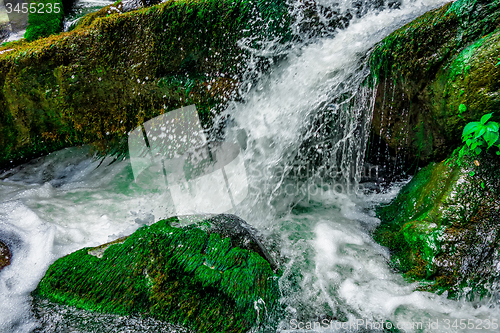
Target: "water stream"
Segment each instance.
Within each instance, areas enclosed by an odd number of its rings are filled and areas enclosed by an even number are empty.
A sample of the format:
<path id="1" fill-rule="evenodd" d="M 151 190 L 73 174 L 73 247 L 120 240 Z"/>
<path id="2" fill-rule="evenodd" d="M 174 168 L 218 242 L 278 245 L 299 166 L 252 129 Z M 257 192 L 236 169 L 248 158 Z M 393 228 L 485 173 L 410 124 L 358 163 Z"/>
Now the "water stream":
<path id="1" fill-rule="evenodd" d="M 285 310 L 278 331 L 378 332 L 381 323 L 399 325 L 401 332 L 473 332 L 452 327 L 454 319 L 491 319 L 500 317 L 498 305 L 488 298 L 473 304 L 463 300 L 449 300 L 446 296 L 417 291 L 388 265 L 388 251 L 373 242 L 369 234 L 379 222 L 374 213 L 374 206 L 393 199 L 402 184 L 398 183 L 381 192 L 360 183 L 373 103 L 374 91 L 362 85 L 367 75 L 366 56 L 372 46 L 392 31 L 427 11 L 446 2 L 441 0 L 404 1 L 398 9 L 373 10 L 358 18 L 352 19 L 348 27 L 333 34 L 292 45 L 285 61 L 273 66 L 268 74 L 245 86 L 244 102 L 231 102 L 226 112 L 232 120 L 225 134 L 226 140 L 238 142 L 245 148 L 242 153 L 250 190 L 247 198 L 236 208 L 235 213 L 263 232 L 279 251 L 286 272 L 280 282 Z M 0 272 L 0 332 L 31 332 L 37 329 L 46 332 L 101 332 L 81 323 L 96 322 L 107 332 L 179 332 L 183 329 L 143 319 L 82 314 L 77 328 L 55 329 L 48 324 L 66 316 L 67 310 L 55 308 L 41 320 L 33 316 L 31 293 L 53 260 L 83 247 L 98 245 L 132 233 L 141 226 L 175 214 L 162 191 L 141 188 L 135 183 L 130 160 L 125 159 L 109 164 L 111 159 L 100 162 L 88 157 L 88 147 L 64 149 L 16 168 L 0 175 L 0 239 L 5 240 L 13 252 L 12 264 Z M 353 1 L 339 1 L 342 8 L 352 8 Z M 342 322 L 356 323 L 360 326 L 341 327 Z M 320 2 L 325 6 L 335 5 L 327 0 Z M 439 329 L 428 326 L 438 321 Z"/>

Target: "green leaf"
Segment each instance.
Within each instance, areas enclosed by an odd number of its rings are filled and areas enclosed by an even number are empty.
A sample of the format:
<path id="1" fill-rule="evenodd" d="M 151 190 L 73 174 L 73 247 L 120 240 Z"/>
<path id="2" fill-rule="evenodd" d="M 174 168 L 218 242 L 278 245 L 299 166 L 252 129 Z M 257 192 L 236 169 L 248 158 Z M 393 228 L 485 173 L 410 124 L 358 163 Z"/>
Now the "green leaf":
<path id="1" fill-rule="evenodd" d="M 483 126 L 482 126 L 476 130 L 476 135 L 475 137 L 476 139 L 480 137 L 486 132 L 486 128 Z"/>
<path id="2" fill-rule="evenodd" d="M 496 122 L 491 121 L 487 124 L 485 125 L 488 131 L 497 132 L 499 131 L 500 127 L 498 123 Z"/>
<path id="3" fill-rule="evenodd" d="M 476 147 L 474 150 L 474 152 L 477 154 L 475 155 L 479 155 L 482 151 L 483 150 L 479 147 Z"/>
<path id="4" fill-rule="evenodd" d="M 470 171 L 469 174 L 472 178 L 475 174 L 475 171 Z"/>
<path id="5" fill-rule="evenodd" d="M 475 142 L 475 139 L 469 138 L 471 139 L 467 139 L 466 142 L 467 146 L 470 146 L 471 145 L 474 140 Z"/>
<path id="6" fill-rule="evenodd" d="M 500 155 L 500 151 L 497 151 L 496 154 L 499 155 Z"/>
<path id="7" fill-rule="evenodd" d="M 497 141 L 499 138 L 500 137 L 498 132 L 495 132 L 487 131 L 484 135 L 483 137 L 485 140 L 488 146 L 488 148 L 492 147 Z"/>
<path id="8" fill-rule="evenodd" d="M 463 156 L 467 154 L 467 150 L 466 152 L 467 146 L 464 145 L 464 147 L 463 145 L 459 152 L 459 159 L 463 157 Z"/>
<path id="9" fill-rule="evenodd" d="M 481 186 L 484 190 L 485 186 L 484 182 L 481 182 Z"/>
<path id="10" fill-rule="evenodd" d="M 462 104 L 460 104 L 459 107 L 459 112 L 460 114 L 466 111 L 467 111 L 467 109 L 466 105 Z"/>
<path id="11" fill-rule="evenodd" d="M 469 122 L 465 127 L 463 131 L 462 137 L 465 137 L 469 135 L 475 131 L 475 129 L 481 124 L 478 122 Z"/>
<path id="12" fill-rule="evenodd" d="M 490 114 L 486 114 L 482 116 L 480 121 L 483 125 L 487 123 L 485 122 L 489 122 L 487 121 L 492 117 L 493 113 L 488 113 Z"/>

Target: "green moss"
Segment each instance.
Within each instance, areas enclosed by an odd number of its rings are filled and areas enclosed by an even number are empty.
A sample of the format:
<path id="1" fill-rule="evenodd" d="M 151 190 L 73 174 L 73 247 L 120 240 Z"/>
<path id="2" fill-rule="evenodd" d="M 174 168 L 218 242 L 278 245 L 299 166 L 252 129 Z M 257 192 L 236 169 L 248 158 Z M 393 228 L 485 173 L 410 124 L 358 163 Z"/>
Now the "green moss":
<path id="1" fill-rule="evenodd" d="M 210 126 L 215 113 L 221 111 L 228 100 L 235 97 L 242 68 L 247 54 L 237 45 L 240 39 L 251 36 L 252 44 L 275 34 L 285 33 L 288 28 L 284 1 L 262 1 L 255 5 L 248 1 L 181 0 L 168 2 L 124 14 L 114 14 L 104 17 L 92 13 L 82 20 L 82 26 L 72 31 L 27 43 L 16 43 L 0 49 L 14 49 L 0 55 L 0 134 L 0 169 L 21 157 L 28 158 L 63 147 L 92 142 L 100 153 L 116 152 L 126 140 L 127 133 L 148 119 L 185 105 L 196 104 L 204 127 Z M 257 19 L 263 16 L 275 23 L 268 25 Z"/>
<path id="2" fill-rule="evenodd" d="M 461 130 L 469 122 L 488 112 L 498 111 L 499 71 L 495 68 L 499 51 L 498 37 L 500 22 L 500 1 L 471 0 L 449 3 L 440 8 L 430 11 L 394 32 L 376 45 L 370 56 L 370 65 L 375 84 L 379 84 L 372 125 L 375 133 L 379 133 L 392 150 L 403 153 L 408 165 L 424 165 L 431 161 L 439 161 L 445 158 L 457 147 L 461 144 Z M 460 109 L 460 104 L 467 105 L 467 110 Z"/>
<path id="3" fill-rule="evenodd" d="M 140 229 L 120 244 L 107 245 L 101 259 L 91 254 L 96 250 L 86 248 L 64 257 L 52 264 L 34 293 L 55 302 L 90 310 L 124 315 L 135 314 L 149 315 L 159 319 L 188 326 L 199 332 L 244 332 L 267 321 L 278 306 L 279 291 L 276 277 L 267 261 L 254 252 L 232 246 L 229 238 L 223 238 L 217 234 L 210 234 L 196 226 L 178 228 L 170 225 L 178 219 L 171 218 Z"/>
<path id="4" fill-rule="evenodd" d="M 454 81 L 458 75 L 465 75 L 469 74 L 471 68 L 470 64 L 476 49 L 483 45 L 484 41 L 484 38 L 481 38 L 465 48 L 459 53 L 457 57 L 453 60 L 449 66 L 448 73 L 448 80 Z"/>
<path id="5" fill-rule="evenodd" d="M 53 34 L 56 34 L 62 31 L 63 25 L 64 13 L 63 2 L 60 0 L 40 0 L 36 2 L 36 10 L 32 13 L 30 12 L 28 19 L 28 26 L 24 35 L 24 38 L 28 41 L 32 41 L 42 37 L 46 37 Z"/>
<path id="6" fill-rule="evenodd" d="M 458 0 L 454 2 L 453 2 L 446 13 L 447 14 L 452 14 L 452 13 L 458 16 L 464 16 L 470 13 L 470 10 L 473 9 L 477 1 L 478 0 Z"/>
<path id="7" fill-rule="evenodd" d="M 419 171 L 411 181 L 403 187 L 394 201 L 377 209 L 377 214 L 382 221 L 374 234 L 375 241 L 391 249 L 393 265 L 404 273 L 409 280 L 423 281 L 422 289 L 437 291 L 449 291 L 452 296 L 465 294 L 472 296 L 477 293 L 483 295 L 489 292 L 486 281 L 491 281 L 499 277 L 493 263 L 497 261 L 500 247 L 500 234 L 498 226 L 500 216 L 497 208 L 500 203 L 499 189 L 500 177 L 497 171 L 500 166 L 500 159 L 494 155 L 488 154 L 475 160 L 468 156 L 461 167 L 453 163 L 454 157 L 448 162 L 434 163 Z"/>

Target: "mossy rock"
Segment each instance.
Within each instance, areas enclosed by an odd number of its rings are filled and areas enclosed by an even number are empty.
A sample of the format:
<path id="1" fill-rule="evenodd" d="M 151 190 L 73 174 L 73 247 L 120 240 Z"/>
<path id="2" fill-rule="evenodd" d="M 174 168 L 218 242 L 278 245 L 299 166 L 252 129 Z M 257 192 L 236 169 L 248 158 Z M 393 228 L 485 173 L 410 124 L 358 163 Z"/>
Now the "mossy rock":
<path id="1" fill-rule="evenodd" d="M 224 215 L 217 218 L 210 218 L 182 227 L 176 217 L 160 221 L 150 226 L 142 227 L 130 236 L 96 248 L 85 248 L 59 259 L 51 265 L 33 294 L 56 303 L 74 306 L 86 310 L 123 315 L 138 315 L 149 316 L 167 322 L 184 325 L 198 332 L 246 332 L 252 328 L 273 326 L 273 316 L 279 308 L 279 298 L 278 275 L 274 273 L 269 262 L 258 253 L 240 243 L 237 237 L 224 237 L 224 233 L 217 233 L 221 225 L 231 226 L 223 221 L 239 219 L 230 215 Z"/>
<path id="2" fill-rule="evenodd" d="M 498 111 L 500 107 L 500 66 L 496 66 L 499 61 L 500 51 L 500 1 L 472 0 L 460 0 L 431 11 L 399 29 L 377 44 L 370 56 L 370 65 L 377 84 L 377 92 L 372 129 L 373 139 L 385 142 L 393 152 L 410 164 L 422 166 L 431 161 L 439 161 L 446 157 L 461 144 L 461 131 L 468 122 L 477 120 L 485 113 Z"/>
<path id="3" fill-rule="evenodd" d="M 0 271 L 5 267 L 10 265 L 11 261 L 11 253 L 9 249 L 6 244 L 4 244 L 1 240 L 0 242 Z"/>
<path id="4" fill-rule="evenodd" d="M 0 47 L 0 169 L 64 147 L 92 142 L 101 153 L 111 153 L 121 149 L 129 132 L 147 120 L 179 107 L 196 104 L 203 126 L 209 127 L 214 116 L 237 90 L 246 53 L 237 43 L 244 37 L 255 36 L 255 40 L 287 30 L 286 7 L 281 0 L 263 1 L 254 6 L 250 1 L 216 0 L 172 0 L 161 4 L 122 14 L 117 13 L 104 17 L 94 17 L 87 25 L 69 32 L 54 35 L 31 42 L 19 41 Z M 256 20 L 259 15 L 274 23 Z"/>
<path id="5" fill-rule="evenodd" d="M 456 164 L 456 156 L 447 162 L 433 163 L 419 171 L 408 184 L 403 187 L 398 195 L 389 205 L 378 208 L 377 213 L 382 222 L 374 233 L 375 240 L 391 250 L 393 265 L 404 273 L 407 278 L 423 282 L 421 289 L 436 291 L 447 291 L 456 296 L 466 294 L 472 297 L 489 293 L 492 286 L 499 281 L 500 275 L 496 265 L 500 259 L 500 176 L 500 158 L 492 153 L 474 159 L 467 156 L 461 165 Z"/>

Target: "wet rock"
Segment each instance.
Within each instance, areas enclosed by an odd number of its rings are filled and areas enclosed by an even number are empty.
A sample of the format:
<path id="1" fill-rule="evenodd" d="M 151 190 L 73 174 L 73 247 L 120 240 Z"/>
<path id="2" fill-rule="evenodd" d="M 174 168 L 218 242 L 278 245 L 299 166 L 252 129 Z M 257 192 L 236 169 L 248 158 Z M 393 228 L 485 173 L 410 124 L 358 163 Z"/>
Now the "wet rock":
<path id="1" fill-rule="evenodd" d="M 63 305 L 48 301 L 48 299 L 34 298 L 32 308 L 39 325 L 31 332 L 36 333 L 73 332 L 84 333 L 121 333 L 125 332 L 142 333 L 197 333 L 179 325 L 168 323 L 149 317 L 141 316 L 137 315 L 123 316 L 80 309 L 71 306 Z"/>
<path id="2" fill-rule="evenodd" d="M 143 315 L 167 322 L 183 325 L 198 332 L 245 332 L 254 327 L 260 326 L 265 327 L 274 325 L 273 316 L 278 309 L 279 290 L 277 282 L 278 277 L 265 257 L 267 252 L 248 225 L 240 219 L 231 215 L 203 217 L 191 217 L 191 223 L 183 226 L 187 218 L 171 218 L 141 228 L 129 237 L 95 248 L 86 248 L 59 259 L 48 270 L 33 295 L 60 304 L 75 306 L 81 309 L 119 315 Z"/>
<path id="3" fill-rule="evenodd" d="M 274 271 L 278 268 L 276 263 L 262 243 L 262 237 L 257 230 L 235 215 L 229 214 L 219 214 L 221 215 L 216 215 L 208 219 L 210 226 L 207 230 L 209 234 L 215 233 L 221 235 L 221 236 L 230 238 L 233 246 L 253 251 L 258 254 L 268 262 Z"/>
<path id="4" fill-rule="evenodd" d="M 495 154 L 486 154 L 475 158 L 467 157 L 460 166 L 455 163 L 456 157 L 447 162 L 433 163 L 418 172 L 410 182 L 402 188 L 395 200 L 387 206 L 379 208 L 377 213 L 382 222 L 374 234 L 375 240 L 392 251 L 392 264 L 404 273 L 405 277 L 422 282 L 420 289 L 435 291 L 446 291 L 455 296 L 466 294 L 470 297 L 487 294 L 496 294 L 500 280 L 500 177 L 498 173 L 500 166 L 500 160 Z"/>
<path id="5" fill-rule="evenodd" d="M 374 111 L 371 142 L 375 145 L 381 141 L 391 154 L 408 166 L 422 166 L 431 161 L 439 161 L 448 156 L 461 142 L 461 131 L 468 122 L 477 120 L 485 113 L 498 111 L 500 104 L 500 68 L 498 64 L 499 41 L 500 35 L 497 29 L 500 23 L 500 3 L 483 0 L 460 0 L 429 12 L 399 29 L 387 37 L 375 47 L 370 57 L 371 69 L 378 81 L 376 102 Z"/>
<path id="6" fill-rule="evenodd" d="M 209 127 L 216 111 L 238 90 L 239 75 L 247 53 L 238 43 L 247 33 L 255 34 L 257 40 L 270 34 L 267 23 L 254 18 L 265 15 L 283 30 L 288 28 L 281 18 L 286 10 L 283 0 L 271 0 L 259 2 L 255 11 L 251 1 L 235 2 L 209 0 L 205 1 L 170 1 L 123 14 L 109 7 L 100 16 L 95 13 L 84 16 L 73 31 L 30 42 L 19 41 L 0 48 L 0 162 L 0 170 L 65 147 L 93 143 L 96 150 L 105 154 L 125 151 L 127 134 L 145 121 L 171 110 L 192 104 L 196 105 L 203 126 Z"/>
<path id="7" fill-rule="evenodd" d="M 1 240 L 0 242 L 0 271 L 5 267 L 10 265 L 11 261 L 11 254 L 9 249 Z"/>
<path id="8" fill-rule="evenodd" d="M 0 23 L 0 43 L 4 42 L 10 35 L 12 30 L 10 25 L 7 21 L 7 23 Z"/>
<path id="9" fill-rule="evenodd" d="M 23 13 L 22 10 L 17 11 L 13 10 L 8 13 L 6 9 L 6 13 L 8 17 L 9 22 L 11 26 L 11 31 L 14 33 L 20 32 L 25 30 L 27 26 L 28 22 L 28 13 Z M 3 5 L 7 8 L 8 5 L 11 8 L 15 9 L 17 5 L 22 6 L 22 4 L 27 2 L 20 0 L 3 0 Z"/>
<path id="10" fill-rule="evenodd" d="M 145 7 L 151 6 L 157 4 L 161 2 L 160 0 L 124 0 L 120 2 L 123 13 L 124 12 L 130 11 Z"/>
<path id="11" fill-rule="evenodd" d="M 382 0 L 359 0 L 346 3 L 339 3 L 325 2 L 313 0 L 301 0 L 292 3 L 293 13 L 301 18 L 297 20 L 298 24 L 299 34 L 302 38 L 307 35 L 308 37 L 325 35 L 347 27 L 353 18 L 359 18 L 370 12 L 378 11 L 387 8 L 398 8 L 401 4 L 401 0 L 393 0 L 386 2 Z"/>

